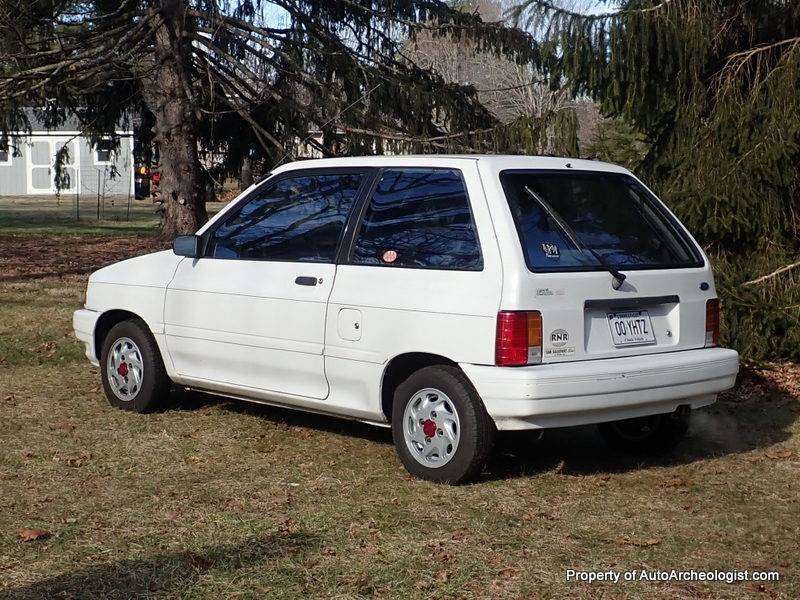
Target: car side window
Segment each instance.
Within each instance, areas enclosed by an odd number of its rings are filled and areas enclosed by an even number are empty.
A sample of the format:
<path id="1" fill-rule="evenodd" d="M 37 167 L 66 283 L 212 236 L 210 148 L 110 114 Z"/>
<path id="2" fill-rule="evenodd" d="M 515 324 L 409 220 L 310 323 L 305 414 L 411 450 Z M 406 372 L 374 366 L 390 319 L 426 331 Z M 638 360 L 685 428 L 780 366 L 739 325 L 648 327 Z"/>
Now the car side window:
<path id="1" fill-rule="evenodd" d="M 482 269 L 482 258 L 465 185 L 459 171 L 448 169 L 406 168 L 385 170 L 371 198 L 356 241 L 351 261 L 356 264 L 476 271 Z"/>
<path id="2" fill-rule="evenodd" d="M 330 263 L 334 261 L 338 243 L 359 188 L 365 176 L 363 173 L 337 173 L 333 174 L 310 174 L 284 178 L 258 191 L 231 215 L 212 234 L 206 249 L 206 256 L 227 259 L 260 259 L 264 260 Z"/>

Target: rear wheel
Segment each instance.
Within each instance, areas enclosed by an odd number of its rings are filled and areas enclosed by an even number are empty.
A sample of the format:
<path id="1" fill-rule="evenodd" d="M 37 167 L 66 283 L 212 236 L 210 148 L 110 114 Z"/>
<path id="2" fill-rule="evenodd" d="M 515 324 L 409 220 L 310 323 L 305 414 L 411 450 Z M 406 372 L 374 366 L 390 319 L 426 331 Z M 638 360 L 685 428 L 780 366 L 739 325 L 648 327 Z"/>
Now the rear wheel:
<path id="1" fill-rule="evenodd" d="M 688 430 L 690 418 L 690 408 L 683 407 L 672 413 L 661 414 L 598 424 L 598 430 L 607 443 L 616 449 L 635 454 L 656 455 L 670 451 L 682 440 Z"/>
<path id="2" fill-rule="evenodd" d="M 394 393 L 392 428 L 395 446 L 401 460 L 408 471 L 416 477 L 437 482 L 456 484 L 473 478 L 480 474 L 489 457 L 494 440 L 495 428 L 478 394 L 460 370 L 455 367 L 442 365 L 422 368 L 411 375 L 397 387 Z"/>
<path id="3" fill-rule="evenodd" d="M 166 373 L 156 341 L 143 321 L 130 319 L 119 323 L 113 326 L 103 341 L 100 364 L 102 371 L 102 382 L 107 399 L 112 406 L 126 410 L 142 413 L 158 410 L 166 405 L 171 385 L 171 381 Z"/>

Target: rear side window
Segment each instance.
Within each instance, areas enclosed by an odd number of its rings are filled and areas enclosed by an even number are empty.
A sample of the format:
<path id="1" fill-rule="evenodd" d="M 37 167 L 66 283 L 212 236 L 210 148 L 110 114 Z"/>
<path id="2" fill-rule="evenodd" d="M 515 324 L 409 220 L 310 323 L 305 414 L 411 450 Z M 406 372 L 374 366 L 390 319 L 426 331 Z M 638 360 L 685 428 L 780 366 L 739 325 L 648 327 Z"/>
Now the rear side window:
<path id="1" fill-rule="evenodd" d="M 207 246 L 206 255 L 215 258 L 311 262 L 333 262 L 342 231 L 364 176 L 361 172 L 349 174 L 312 174 L 285 178 L 256 192 L 214 231 Z"/>
<path id="2" fill-rule="evenodd" d="M 604 270 L 591 250 L 602 256 L 608 264 L 621 269 L 674 268 L 701 266 L 702 260 L 692 243 L 650 193 L 632 177 L 617 173 L 558 171 L 508 171 L 500 173 L 500 179 L 516 225 L 528 267 L 535 271 Z M 568 227 L 569 233 L 558 223 L 559 219 Z"/>
<path id="3" fill-rule="evenodd" d="M 352 263 L 390 266 L 470 271 L 482 269 L 482 259 L 465 185 L 459 170 L 409 168 L 405 169 L 388 169 L 384 171 L 368 205 L 355 245 L 352 258 Z"/>

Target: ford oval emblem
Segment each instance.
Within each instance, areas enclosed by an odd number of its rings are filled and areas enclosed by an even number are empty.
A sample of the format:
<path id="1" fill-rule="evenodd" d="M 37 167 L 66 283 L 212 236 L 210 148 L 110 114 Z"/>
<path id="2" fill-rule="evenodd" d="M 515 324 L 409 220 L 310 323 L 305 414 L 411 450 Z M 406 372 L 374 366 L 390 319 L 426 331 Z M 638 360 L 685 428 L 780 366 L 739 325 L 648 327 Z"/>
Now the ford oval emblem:
<path id="1" fill-rule="evenodd" d="M 700 290 L 705 291 L 707 291 L 708 290 L 710 286 L 708 282 L 701 282 L 699 286 Z"/>

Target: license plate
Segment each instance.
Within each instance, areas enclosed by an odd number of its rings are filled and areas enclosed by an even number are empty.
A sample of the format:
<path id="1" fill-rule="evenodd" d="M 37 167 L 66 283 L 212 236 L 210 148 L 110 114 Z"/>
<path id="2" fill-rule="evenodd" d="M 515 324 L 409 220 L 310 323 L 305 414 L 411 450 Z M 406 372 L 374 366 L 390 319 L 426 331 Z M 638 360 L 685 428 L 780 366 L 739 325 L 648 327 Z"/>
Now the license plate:
<path id="1" fill-rule="evenodd" d="M 656 341 L 648 311 L 644 310 L 623 312 L 607 313 L 608 320 L 614 345 L 619 346 L 642 344 L 652 344 Z"/>

